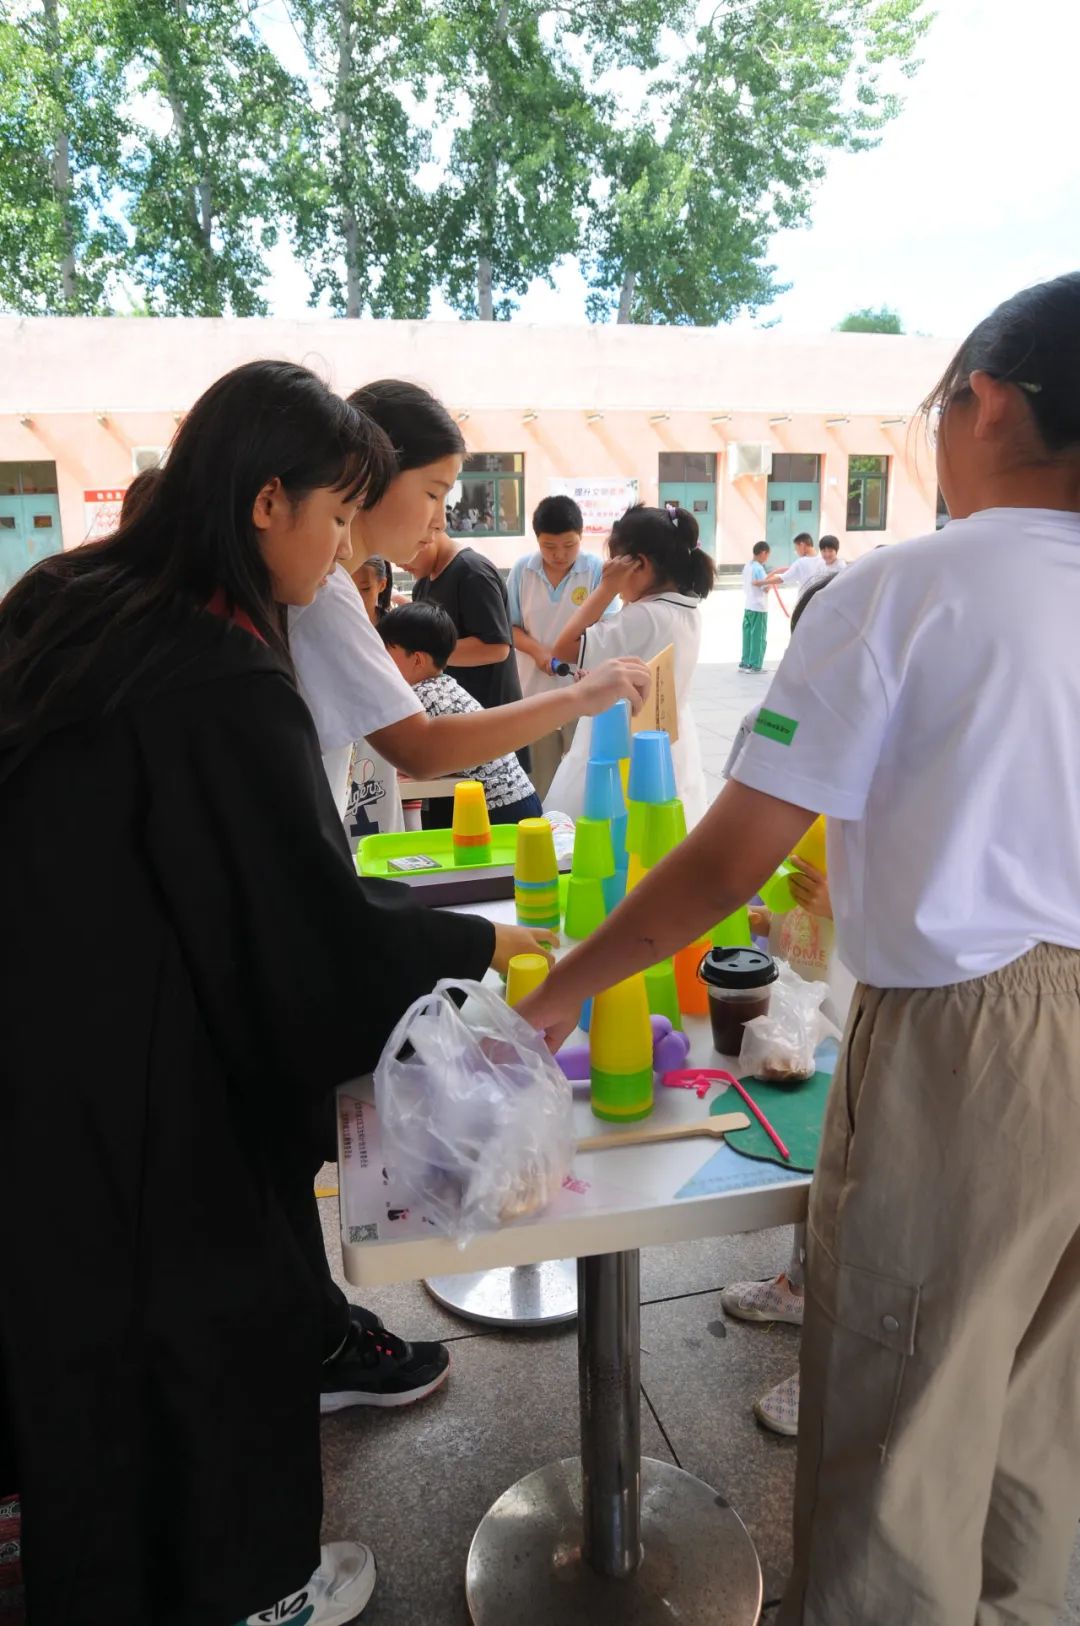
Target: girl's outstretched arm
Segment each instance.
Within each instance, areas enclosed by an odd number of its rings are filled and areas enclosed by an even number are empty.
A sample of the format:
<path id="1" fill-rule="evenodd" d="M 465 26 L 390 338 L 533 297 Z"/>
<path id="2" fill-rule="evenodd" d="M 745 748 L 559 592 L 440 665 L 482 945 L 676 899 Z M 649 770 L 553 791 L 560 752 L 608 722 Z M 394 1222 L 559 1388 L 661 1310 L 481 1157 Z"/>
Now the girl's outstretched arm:
<path id="1" fill-rule="evenodd" d="M 812 822 L 815 813 L 730 781 L 695 829 L 662 863 L 648 873 L 629 896 L 588 939 L 572 950 L 554 969 L 545 983 L 517 1007 L 524 1017 L 547 1035 L 553 1048 L 557 1048 L 576 1024 L 583 1000 L 672 955 L 749 901 L 788 855 Z"/>

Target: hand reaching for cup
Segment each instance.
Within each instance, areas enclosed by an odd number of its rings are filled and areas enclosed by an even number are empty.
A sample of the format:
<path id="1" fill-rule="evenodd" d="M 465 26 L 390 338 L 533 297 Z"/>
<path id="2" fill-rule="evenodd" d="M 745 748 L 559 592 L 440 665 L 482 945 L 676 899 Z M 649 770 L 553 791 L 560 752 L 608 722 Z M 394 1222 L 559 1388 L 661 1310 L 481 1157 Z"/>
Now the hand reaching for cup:
<path id="1" fill-rule="evenodd" d="M 584 674 L 576 686 L 575 692 L 581 704 L 582 715 L 594 716 L 608 709 L 622 699 L 628 699 L 633 715 L 639 712 L 648 696 L 651 685 L 651 676 L 648 666 L 636 657 L 619 657 L 605 662 L 595 669 Z"/>

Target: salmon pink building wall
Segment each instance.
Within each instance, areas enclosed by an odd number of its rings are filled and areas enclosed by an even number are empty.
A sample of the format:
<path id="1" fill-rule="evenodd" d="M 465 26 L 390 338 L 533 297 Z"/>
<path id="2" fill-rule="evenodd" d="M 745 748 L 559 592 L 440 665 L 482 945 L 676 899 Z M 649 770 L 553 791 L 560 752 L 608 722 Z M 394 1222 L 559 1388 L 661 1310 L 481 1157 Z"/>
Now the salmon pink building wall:
<path id="1" fill-rule="evenodd" d="M 64 546 L 75 546 L 87 533 L 86 493 L 115 494 L 131 481 L 135 449 L 166 446 L 187 407 L 209 383 L 232 366 L 262 356 L 304 361 L 342 393 L 381 376 L 401 376 L 426 384 L 455 412 L 472 452 L 520 453 L 524 456 L 526 518 L 558 477 L 636 478 L 642 499 L 656 502 L 662 452 L 716 454 L 716 558 L 721 565 L 740 566 L 766 531 L 767 478 L 733 477 L 733 447 L 746 444 L 821 457 L 821 532 L 837 533 L 849 559 L 877 545 L 933 530 L 937 503 L 933 458 L 914 414 L 952 352 L 949 341 L 847 333 L 800 339 L 775 332 L 601 326 L 554 328 L 512 324 L 170 319 L 32 319 L 0 318 L 0 464 L 48 461 L 56 464 Z M 865 454 L 890 458 L 887 525 L 883 531 L 847 533 L 848 458 Z M 530 544 L 526 535 L 478 542 L 499 565 L 509 566 Z"/>

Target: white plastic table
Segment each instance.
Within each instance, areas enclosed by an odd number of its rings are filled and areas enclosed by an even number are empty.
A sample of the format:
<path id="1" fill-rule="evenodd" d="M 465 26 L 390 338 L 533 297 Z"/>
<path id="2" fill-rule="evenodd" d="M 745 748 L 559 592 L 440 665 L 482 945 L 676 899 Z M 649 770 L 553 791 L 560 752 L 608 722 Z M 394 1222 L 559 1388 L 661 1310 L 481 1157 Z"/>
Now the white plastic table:
<path id="1" fill-rule="evenodd" d="M 434 1233 L 422 1215 L 407 1210 L 385 1179 L 370 1078 L 338 1090 L 342 1254 L 347 1280 L 361 1287 L 573 1257 L 578 1260 L 581 1457 L 544 1466 L 509 1489 L 491 1508 L 476 1532 L 467 1562 L 467 1597 L 474 1626 L 604 1626 L 615 1619 L 625 1626 L 752 1626 L 760 1617 L 763 1584 L 756 1552 L 737 1514 L 714 1489 L 671 1465 L 640 1457 L 639 1248 L 794 1223 L 804 1218 L 810 1176 L 746 1158 L 715 1142 L 695 1140 L 579 1155 L 565 1188 L 545 1212 L 476 1238 L 464 1248 Z M 693 1091 L 658 1088 L 652 1125 L 680 1124 L 706 1116 L 715 1091 L 701 1101 Z M 732 1067 L 735 1058 L 717 1058 L 706 1019 L 688 1021 L 690 1065 Z M 612 1127 L 593 1118 L 586 1094 L 574 1095 L 578 1139 Z M 513 920 L 513 903 L 477 906 L 489 919 Z M 731 1091 L 724 1109 L 742 1107 Z"/>

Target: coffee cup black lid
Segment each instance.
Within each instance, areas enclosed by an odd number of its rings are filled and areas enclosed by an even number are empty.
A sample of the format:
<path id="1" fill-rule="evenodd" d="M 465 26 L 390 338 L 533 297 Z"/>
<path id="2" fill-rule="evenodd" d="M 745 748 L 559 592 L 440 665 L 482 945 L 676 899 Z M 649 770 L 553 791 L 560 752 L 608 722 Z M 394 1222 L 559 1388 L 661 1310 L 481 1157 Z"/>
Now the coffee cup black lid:
<path id="1" fill-rule="evenodd" d="M 776 961 L 768 954 L 753 948 L 741 947 L 715 948 L 702 960 L 700 975 L 705 982 L 715 987 L 730 990 L 751 990 L 763 987 L 777 980 L 779 973 Z"/>

